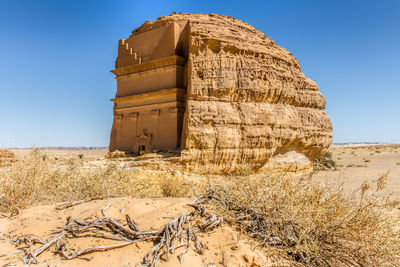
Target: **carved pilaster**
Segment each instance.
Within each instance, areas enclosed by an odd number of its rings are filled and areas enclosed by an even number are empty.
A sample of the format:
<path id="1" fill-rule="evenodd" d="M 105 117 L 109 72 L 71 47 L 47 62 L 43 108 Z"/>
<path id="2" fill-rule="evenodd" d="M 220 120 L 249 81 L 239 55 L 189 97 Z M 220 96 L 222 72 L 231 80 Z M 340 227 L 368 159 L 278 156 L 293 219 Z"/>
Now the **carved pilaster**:
<path id="1" fill-rule="evenodd" d="M 156 116 L 160 115 L 160 110 L 158 109 L 153 109 L 151 112 L 152 115 L 156 115 Z"/>
<path id="2" fill-rule="evenodd" d="M 135 113 L 130 113 L 129 116 L 129 118 L 133 120 L 137 120 L 139 113 L 137 112 L 133 112 Z"/>
<path id="3" fill-rule="evenodd" d="M 132 149 L 135 150 L 136 148 L 136 140 L 138 133 L 138 118 L 139 114 L 138 112 L 134 112 L 129 114 L 129 118 L 132 122 L 133 124 L 134 122 L 135 135 L 133 145 L 134 148 Z"/>
<path id="4" fill-rule="evenodd" d="M 178 112 L 178 108 L 176 107 L 170 107 L 168 110 L 168 112 L 173 113 L 177 113 Z"/>
<path id="5" fill-rule="evenodd" d="M 184 113 L 184 110 L 186 110 L 182 107 L 170 107 L 168 110 L 168 112 L 173 113 Z"/>
<path id="6" fill-rule="evenodd" d="M 160 109 L 153 109 L 151 112 L 152 115 L 156 125 L 155 129 L 157 130 L 155 131 L 154 135 L 153 139 L 154 137 L 153 149 L 158 149 L 159 142 L 160 130 L 159 123 L 160 113 Z"/>
<path id="7" fill-rule="evenodd" d="M 123 115 L 121 114 L 116 114 L 114 117 L 114 119 L 116 123 L 116 140 L 117 148 L 120 149 L 121 149 L 122 131 L 122 123 Z"/>

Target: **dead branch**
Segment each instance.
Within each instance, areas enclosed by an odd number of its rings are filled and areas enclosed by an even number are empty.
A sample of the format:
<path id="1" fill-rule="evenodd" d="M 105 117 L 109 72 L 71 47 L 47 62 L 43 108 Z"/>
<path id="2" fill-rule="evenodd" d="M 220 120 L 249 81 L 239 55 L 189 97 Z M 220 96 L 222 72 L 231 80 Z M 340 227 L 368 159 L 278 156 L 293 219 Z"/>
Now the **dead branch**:
<path id="1" fill-rule="evenodd" d="M 139 232 L 140 230 L 138 226 L 135 221 L 132 220 L 128 214 L 126 216 L 126 220 L 128 225 L 131 230 Z"/>
<path id="2" fill-rule="evenodd" d="M 64 204 L 58 206 L 57 205 L 55 209 L 57 210 L 61 210 L 69 208 L 75 206 L 85 203 L 95 200 L 101 200 L 105 198 L 110 198 L 115 197 L 117 196 L 108 196 L 104 197 L 93 197 L 81 200 L 76 201 L 68 202 Z"/>
<path id="3" fill-rule="evenodd" d="M 94 246 L 83 249 L 78 251 L 74 251 L 68 248 L 66 244 L 65 243 L 59 246 L 57 251 L 55 252 L 61 254 L 64 258 L 69 260 L 77 257 L 81 255 L 88 254 L 88 253 L 104 251 L 116 248 L 124 247 L 133 243 L 141 241 L 142 240 L 131 240 L 133 241 L 129 241 L 121 243 L 111 245 L 103 246 Z M 66 252 L 67 250 L 69 254 Z"/>
<path id="4" fill-rule="evenodd" d="M 65 226 L 55 229 L 56 234 L 49 239 L 48 241 L 40 238 L 27 235 L 21 236 L 11 241 L 17 247 L 23 244 L 28 245 L 27 249 L 23 248 L 25 255 L 22 261 L 26 264 L 39 264 L 38 256 L 43 252 L 50 249 L 52 245 L 55 249 L 53 253 L 60 254 L 63 259 L 70 260 L 86 254 L 120 248 L 139 242 L 150 241 L 156 242 L 148 254 L 143 259 L 143 264 L 150 267 L 157 266 L 163 255 L 168 261 L 170 254 L 174 254 L 177 249 L 184 248 L 180 253 L 178 257 L 181 262 L 184 254 L 188 252 L 192 241 L 195 251 L 202 254 L 204 249 L 197 236 L 198 231 L 204 232 L 209 231 L 219 225 L 223 222 L 223 218 L 212 214 L 208 214 L 204 206 L 210 199 L 222 199 L 214 190 L 208 190 L 187 206 L 193 207 L 195 210 L 189 213 L 184 213 L 177 217 L 173 218 L 160 230 L 142 231 L 134 220 L 128 215 L 126 215 L 126 226 L 121 222 L 106 215 L 105 211 L 109 208 L 110 204 L 101 210 L 103 216 L 90 221 L 68 217 Z M 120 243 L 108 245 L 96 246 L 92 246 L 79 250 L 69 248 L 66 241 L 70 239 L 87 237 L 89 236 L 109 240 L 121 241 Z M 67 205 L 56 207 L 60 210 L 88 201 L 87 199 L 82 202 L 68 203 Z M 193 219 L 196 217 L 205 219 L 201 222 Z M 41 244 L 37 249 L 33 248 L 37 244 Z M 197 221 L 197 226 L 192 222 Z"/>
<path id="5" fill-rule="evenodd" d="M 38 264 L 39 262 L 37 258 L 37 256 L 47 249 L 53 244 L 57 242 L 59 240 L 65 237 L 66 231 L 62 231 L 62 232 L 58 234 L 45 243 L 41 246 L 35 250 L 33 250 L 33 242 L 30 242 L 29 247 L 30 249 L 28 254 L 27 252 L 23 260 L 25 264 L 29 264 L 34 263 Z"/>

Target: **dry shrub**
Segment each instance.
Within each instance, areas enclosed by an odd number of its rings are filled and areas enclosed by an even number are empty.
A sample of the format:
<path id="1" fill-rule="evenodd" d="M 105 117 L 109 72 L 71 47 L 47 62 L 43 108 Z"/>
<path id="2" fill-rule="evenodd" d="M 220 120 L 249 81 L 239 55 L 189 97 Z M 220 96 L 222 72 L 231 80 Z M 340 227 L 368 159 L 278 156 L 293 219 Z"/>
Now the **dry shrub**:
<path id="1" fill-rule="evenodd" d="M 323 185 L 313 182 L 312 177 L 296 179 L 285 176 L 240 175 L 227 177 L 189 175 L 173 171 L 143 171 L 132 168 L 122 168 L 112 163 L 104 167 L 88 168 L 76 157 L 64 165 L 53 165 L 49 159 L 35 148 L 29 156 L 8 167 L 0 168 L 0 211 L 8 211 L 33 205 L 116 195 L 139 197 L 161 197 L 166 196 L 179 197 L 191 194 L 191 187 L 200 193 L 210 182 L 222 185 L 218 188 L 221 197 L 213 202 L 216 211 L 234 225 L 243 230 L 267 248 L 271 248 L 278 256 L 305 266 L 400 266 L 400 260 L 397 254 L 400 249 L 399 225 L 390 215 L 389 211 L 398 204 L 388 198 L 378 198 L 374 193 L 384 188 L 388 174 L 383 174 L 376 182 L 376 191 L 372 191 L 370 184 L 366 183 L 350 197 L 345 195 L 342 188 Z"/>
<path id="2" fill-rule="evenodd" d="M 314 169 L 315 171 L 330 170 L 336 170 L 337 168 L 336 163 L 332 158 L 332 153 L 330 152 L 326 152 L 324 155 L 314 161 Z"/>
<path id="3" fill-rule="evenodd" d="M 114 195 L 141 197 L 162 197 L 166 196 L 179 197 L 188 195 L 190 187 L 184 185 L 185 183 L 196 184 L 194 180 L 190 177 L 177 172 L 171 173 L 159 171 L 140 170 L 132 168 L 123 168 L 119 167 L 115 164 L 109 164 L 103 167 L 89 168 L 85 167 L 80 160 L 72 158 L 64 165 L 51 165 L 51 159 L 37 149 L 33 149 L 29 156 L 6 168 L 0 168 L 0 211 L 9 211 L 30 206 L 37 204 L 43 204 L 64 201 L 70 201 L 96 197 L 104 197 Z"/>
<path id="4" fill-rule="evenodd" d="M 184 177 L 183 177 L 181 173 L 175 171 L 171 171 L 170 170 L 169 175 L 164 175 L 160 178 L 160 182 L 163 196 L 172 197 L 182 197 L 189 196 L 191 191 L 190 192 L 190 187 L 188 183 L 187 184 L 188 180 Z"/>
<path id="5" fill-rule="evenodd" d="M 0 167 L 7 166 L 8 166 L 17 161 L 14 153 L 8 150 L 4 149 L 0 149 Z"/>
<path id="6" fill-rule="evenodd" d="M 275 176 L 271 177 L 255 176 L 251 177 L 235 176 L 223 185 L 224 190 L 220 190 L 220 199 L 214 201 L 216 209 L 240 229 L 244 229 L 250 236 L 256 239 L 267 247 L 274 247 L 281 255 L 298 264 L 306 266 L 400 266 L 400 259 L 398 255 L 400 249 L 399 222 L 391 216 L 390 212 L 398 203 L 387 198 L 383 199 L 377 197 L 371 189 L 370 185 L 366 183 L 350 197 L 344 194 L 342 186 L 331 187 L 313 182 L 311 177 L 299 179 L 295 179 L 283 176 Z M 382 190 L 388 174 L 384 174 L 376 181 L 378 190 Z"/>

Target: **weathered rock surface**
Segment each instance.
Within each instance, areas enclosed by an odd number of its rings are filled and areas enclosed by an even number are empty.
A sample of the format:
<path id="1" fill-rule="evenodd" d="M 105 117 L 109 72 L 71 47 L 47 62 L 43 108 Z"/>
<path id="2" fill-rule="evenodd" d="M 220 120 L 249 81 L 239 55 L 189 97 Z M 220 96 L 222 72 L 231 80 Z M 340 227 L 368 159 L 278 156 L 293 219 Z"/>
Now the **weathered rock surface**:
<path id="1" fill-rule="evenodd" d="M 231 172 L 246 169 L 256 170 L 293 168 L 297 170 L 306 169 L 312 166 L 312 161 L 325 153 L 332 141 L 332 125 L 325 111 L 326 102 L 323 96 L 318 90 L 318 85 L 303 74 L 299 63 L 290 52 L 279 46 L 270 38 L 250 25 L 235 18 L 212 14 L 173 14 L 144 24 L 133 32 L 135 34 L 151 30 L 169 23 L 185 24 L 188 46 L 184 56 L 186 57 L 187 93 L 181 142 L 181 161 L 189 170 L 200 171 Z"/>

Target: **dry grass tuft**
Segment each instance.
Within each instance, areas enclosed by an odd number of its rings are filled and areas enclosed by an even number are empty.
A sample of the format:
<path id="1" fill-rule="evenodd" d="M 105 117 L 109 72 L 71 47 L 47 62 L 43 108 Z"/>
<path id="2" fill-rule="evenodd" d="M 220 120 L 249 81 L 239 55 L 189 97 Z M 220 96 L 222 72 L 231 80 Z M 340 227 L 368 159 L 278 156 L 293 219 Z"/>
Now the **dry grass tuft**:
<path id="1" fill-rule="evenodd" d="M 378 198 L 372 190 L 370 184 L 365 184 L 350 197 L 346 196 L 341 186 L 335 189 L 313 182 L 311 177 L 297 180 L 283 176 L 265 177 L 260 176 L 252 177 L 235 176 L 230 179 L 227 184 L 222 185 L 225 189 L 220 191 L 221 199 L 215 202 L 218 211 L 234 225 L 265 245 L 274 247 L 279 253 L 292 261 L 305 266 L 399 266 L 400 234 L 398 223 L 389 213 L 398 203 L 387 198 L 383 199 Z M 377 180 L 377 191 L 382 190 L 386 184 L 387 172 Z"/>
<path id="2" fill-rule="evenodd" d="M 0 149 L 0 167 L 8 166 L 17 161 L 14 153 L 8 150 L 4 149 Z"/>
<path id="3" fill-rule="evenodd" d="M 335 170 L 337 169 L 336 162 L 333 160 L 331 152 L 326 152 L 323 156 L 314 161 L 314 169 L 315 171 L 328 170 Z"/>
<path id="4" fill-rule="evenodd" d="M 139 197 L 162 197 L 166 196 L 179 197 L 189 195 L 190 187 L 184 185 L 185 182 L 196 183 L 189 178 L 182 178 L 183 174 L 177 172 L 171 173 L 156 171 L 143 171 L 136 169 L 123 169 L 114 164 L 109 164 L 103 167 L 89 168 L 85 168 L 81 162 L 76 158 L 71 159 L 64 165 L 53 165 L 48 157 L 37 149 L 33 149 L 29 156 L 5 168 L 0 168 L 0 211 L 11 211 L 33 205 L 76 200 L 97 197 L 102 197 L 116 195 Z"/>
<path id="5" fill-rule="evenodd" d="M 218 214 L 259 242 L 280 259 L 285 258 L 299 265 L 310 266 L 400 266 L 400 241 L 399 222 L 391 217 L 390 212 L 398 203 L 388 198 L 378 198 L 375 194 L 385 187 L 388 173 L 383 174 L 376 182 L 376 191 L 371 190 L 371 184 L 365 183 L 350 197 L 345 194 L 343 188 L 315 183 L 311 176 L 300 179 L 285 176 L 239 175 L 229 177 L 188 175 L 173 171 L 143 171 L 132 168 L 122 168 L 115 164 L 99 167 L 88 168 L 76 156 L 65 164 L 54 165 L 48 156 L 33 148 L 31 155 L 7 167 L 0 168 L 0 210 L 8 212 L 33 205 L 66 201 L 70 201 L 115 195 L 139 197 L 179 197 L 192 195 L 192 189 L 200 193 L 207 187 L 219 192 L 219 198 L 212 200 L 212 206 Z"/>
<path id="6" fill-rule="evenodd" d="M 190 187 L 187 183 L 188 181 L 187 177 L 184 176 L 180 173 L 175 171 L 171 171 L 168 175 L 164 175 L 160 177 L 159 183 L 160 183 L 162 191 L 162 195 L 168 197 L 181 197 L 190 196 L 192 191 Z"/>

